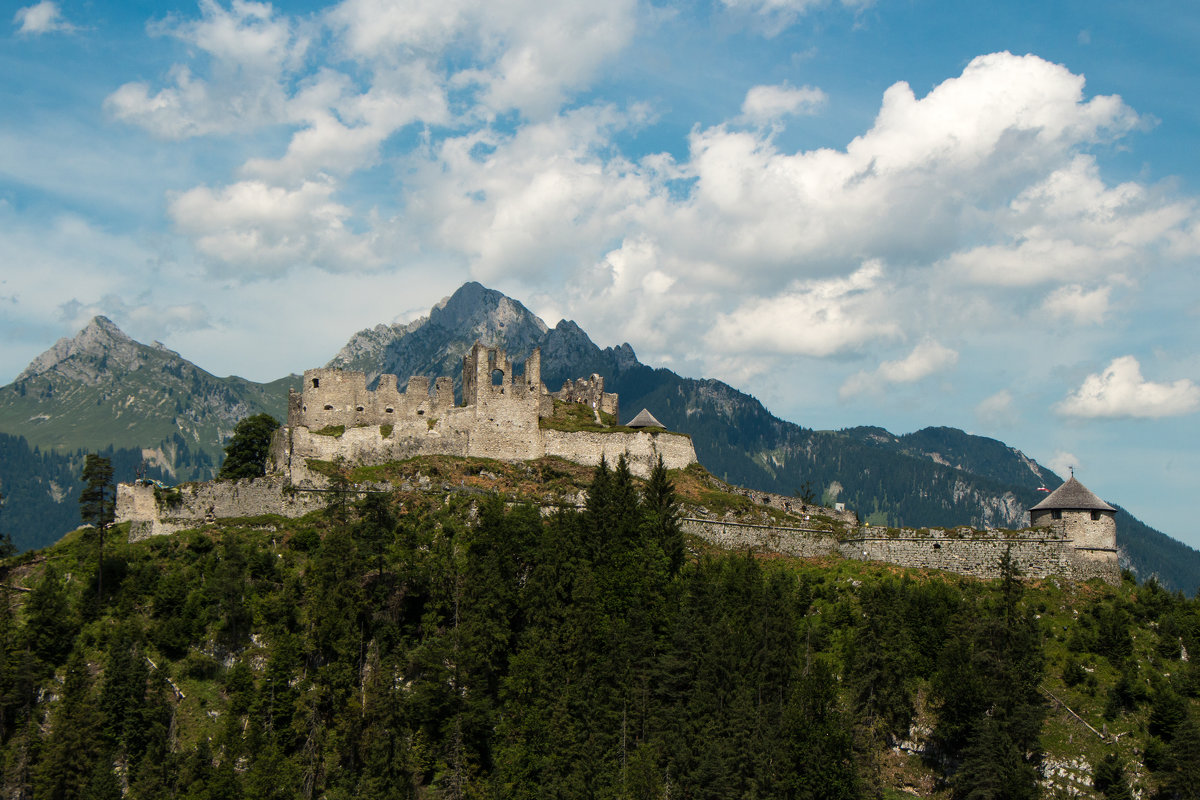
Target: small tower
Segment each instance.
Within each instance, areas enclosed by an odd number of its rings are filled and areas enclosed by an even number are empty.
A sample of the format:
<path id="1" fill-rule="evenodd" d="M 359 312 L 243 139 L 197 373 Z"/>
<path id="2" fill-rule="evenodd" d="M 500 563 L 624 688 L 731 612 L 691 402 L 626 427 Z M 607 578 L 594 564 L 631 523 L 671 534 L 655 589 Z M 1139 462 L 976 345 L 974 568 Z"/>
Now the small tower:
<path id="1" fill-rule="evenodd" d="M 1085 487 L 1072 475 L 1069 479 L 1049 495 L 1029 510 L 1032 527 L 1050 527 L 1069 539 L 1080 556 L 1093 560 L 1116 563 L 1117 559 L 1115 508 L 1104 502 Z"/>

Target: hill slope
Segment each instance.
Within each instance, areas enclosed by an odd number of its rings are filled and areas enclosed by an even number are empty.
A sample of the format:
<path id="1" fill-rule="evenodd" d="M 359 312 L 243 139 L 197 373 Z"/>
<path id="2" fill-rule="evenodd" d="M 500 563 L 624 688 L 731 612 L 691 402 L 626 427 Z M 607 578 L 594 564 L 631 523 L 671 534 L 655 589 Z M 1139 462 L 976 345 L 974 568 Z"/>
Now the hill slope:
<path id="1" fill-rule="evenodd" d="M 25 591 L 0 594 L 0 788 L 5 797 L 123 797 L 227 797 L 497 798 L 826 797 L 1093 797 L 1091 776 L 1104 774 L 1115 784 L 1108 797 L 1190 797 L 1200 741 L 1200 668 L 1185 655 L 1200 650 L 1200 602 L 1169 594 L 1156 585 L 1024 585 L 1013 575 L 991 582 L 836 559 L 818 562 L 723 552 L 680 537 L 665 480 L 637 492 L 627 473 L 437 457 L 408 461 L 388 475 L 393 489 L 358 504 L 335 503 L 302 519 L 226 520 L 178 535 L 128 544 L 124 524 L 109 537 L 99 598 L 96 542 L 81 531 L 44 552 L 0 562 L 0 581 Z M 519 499 L 566 484 L 574 490 L 590 485 L 588 508 L 544 517 Z M 465 474 L 477 481 L 475 493 L 445 493 L 419 479 Z"/>

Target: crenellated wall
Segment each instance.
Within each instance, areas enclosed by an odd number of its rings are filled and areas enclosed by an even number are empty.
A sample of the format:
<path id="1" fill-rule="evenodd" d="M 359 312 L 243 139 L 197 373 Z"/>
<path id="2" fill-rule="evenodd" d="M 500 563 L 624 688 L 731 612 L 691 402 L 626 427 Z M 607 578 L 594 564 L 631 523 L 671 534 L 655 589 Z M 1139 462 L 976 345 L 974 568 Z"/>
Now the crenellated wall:
<path id="1" fill-rule="evenodd" d="M 412 376 L 404 392 L 398 390 L 395 376 L 383 374 L 374 390 L 368 390 L 364 373 L 329 369 L 306 370 L 301 392 L 290 395 L 288 425 L 274 434 L 267 472 L 290 477 L 295 484 L 321 480 L 306 468 L 308 459 L 375 465 L 422 455 L 439 454 L 528 461 L 548 454 L 588 465 L 598 464 L 602 456 L 613 463 L 624 453 L 636 475 L 647 476 L 660 455 L 669 468 L 681 468 L 697 461 L 689 438 L 676 434 L 572 432 L 541 430 L 540 419 L 552 413 L 553 399 L 541 382 L 540 350 L 529 355 L 519 376 L 506 352 L 477 342 L 463 358 L 463 406 L 454 406 L 451 379 L 438 377 L 431 394 L 429 378 Z M 617 413 L 618 396 L 603 391 L 603 378 L 595 375 L 581 381 L 567 381 L 563 390 L 572 402 L 588 403 L 594 410 Z"/>

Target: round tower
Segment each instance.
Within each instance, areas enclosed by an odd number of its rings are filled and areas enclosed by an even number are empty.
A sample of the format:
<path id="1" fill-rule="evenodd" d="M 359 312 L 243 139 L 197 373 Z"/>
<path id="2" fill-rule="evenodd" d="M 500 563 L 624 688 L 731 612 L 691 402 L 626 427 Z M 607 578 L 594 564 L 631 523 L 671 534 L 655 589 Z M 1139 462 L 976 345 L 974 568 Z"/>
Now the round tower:
<path id="1" fill-rule="evenodd" d="M 1032 527 L 1050 527 L 1071 541 L 1080 556 L 1096 560 L 1115 563 L 1117 559 L 1115 508 L 1104 502 L 1085 487 L 1072 475 L 1067 481 L 1029 510 Z"/>

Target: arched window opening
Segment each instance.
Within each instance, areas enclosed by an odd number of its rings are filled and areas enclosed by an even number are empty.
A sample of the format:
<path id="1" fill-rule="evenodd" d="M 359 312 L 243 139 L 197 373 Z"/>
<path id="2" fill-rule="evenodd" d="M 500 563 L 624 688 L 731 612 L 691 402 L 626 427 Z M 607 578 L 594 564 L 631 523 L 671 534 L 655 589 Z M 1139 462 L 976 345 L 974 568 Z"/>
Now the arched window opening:
<path id="1" fill-rule="evenodd" d="M 491 386 L 502 386 L 504 382 L 504 371 L 497 369 L 492 371 L 491 376 Z"/>
<path id="2" fill-rule="evenodd" d="M 333 410 L 333 406 L 329 404 L 324 405 L 324 410 L 329 411 Z"/>

